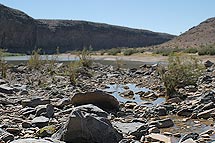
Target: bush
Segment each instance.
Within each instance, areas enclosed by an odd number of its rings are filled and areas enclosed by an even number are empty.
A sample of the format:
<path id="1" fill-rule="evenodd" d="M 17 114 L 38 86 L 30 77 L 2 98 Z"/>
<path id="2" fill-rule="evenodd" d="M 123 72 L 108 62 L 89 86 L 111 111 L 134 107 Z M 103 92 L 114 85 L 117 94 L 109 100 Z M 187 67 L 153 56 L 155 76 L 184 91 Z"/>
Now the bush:
<path id="1" fill-rule="evenodd" d="M 34 69 L 39 69 L 41 67 L 43 63 L 41 55 L 39 54 L 41 50 L 42 49 L 36 49 L 38 50 L 33 50 L 30 58 L 28 62 L 28 64 L 29 68 Z"/>
<path id="2" fill-rule="evenodd" d="M 5 51 L 4 49 L 0 49 L 0 64 L 1 76 L 4 78 L 6 78 L 7 74 L 7 70 L 8 66 L 6 61 L 5 61 L 3 57 L 4 57 Z"/>
<path id="3" fill-rule="evenodd" d="M 198 54 L 201 55 L 215 55 L 215 45 L 208 45 L 204 46 L 200 46 L 199 51 L 198 49 Z"/>
<path id="4" fill-rule="evenodd" d="M 152 53 L 159 54 L 161 54 L 163 56 L 168 56 L 173 54 L 177 52 L 181 52 L 183 50 L 181 49 L 180 49 L 176 47 L 177 48 L 164 48 L 154 49 L 156 50 Z"/>
<path id="5" fill-rule="evenodd" d="M 112 48 L 114 49 L 111 49 L 107 51 L 108 55 L 118 55 L 116 54 L 121 53 L 121 49 L 117 48 Z"/>
<path id="6" fill-rule="evenodd" d="M 198 49 L 196 48 L 188 48 L 183 51 L 186 53 L 198 53 Z"/>
<path id="7" fill-rule="evenodd" d="M 82 66 L 86 67 L 90 67 L 92 64 L 92 59 L 90 51 L 85 48 L 78 54 L 78 55 L 80 62 L 82 65 Z"/>
<path id="8" fill-rule="evenodd" d="M 127 49 L 122 53 L 126 56 L 128 56 L 138 52 L 136 49 Z"/>
<path id="9" fill-rule="evenodd" d="M 168 60 L 168 64 L 167 67 L 162 66 L 158 68 L 158 72 L 160 76 L 161 80 L 164 84 L 166 91 L 166 93 L 168 97 L 172 97 L 173 95 L 177 94 L 177 88 L 183 87 L 189 85 L 196 85 L 196 83 L 200 75 L 202 74 L 204 67 L 199 60 L 193 57 L 188 57 L 170 56 Z"/>

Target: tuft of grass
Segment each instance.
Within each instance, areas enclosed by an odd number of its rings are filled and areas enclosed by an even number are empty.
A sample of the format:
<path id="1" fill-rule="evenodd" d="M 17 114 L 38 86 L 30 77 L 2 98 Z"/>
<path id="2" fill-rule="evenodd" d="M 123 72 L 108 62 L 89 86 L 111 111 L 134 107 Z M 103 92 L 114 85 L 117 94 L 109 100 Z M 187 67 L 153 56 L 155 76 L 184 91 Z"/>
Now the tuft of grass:
<path id="1" fill-rule="evenodd" d="M 121 53 L 121 49 L 119 48 L 113 48 L 111 49 L 110 49 L 107 51 L 108 55 L 116 55 L 120 53 Z"/>
<path id="2" fill-rule="evenodd" d="M 39 54 L 41 50 L 42 49 L 36 49 L 38 50 L 33 50 L 30 58 L 28 62 L 28 67 L 31 69 L 39 69 L 42 65 L 43 63 L 41 55 Z"/>
<path id="3" fill-rule="evenodd" d="M 1 77 L 6 78 L 7 76 L 7 71 L 8 67 L 7 63 L 4 59 L 3 56 L 4 58 L 5 53 L 5 49 L 0 49 L 0 63 Z"/>
<path id="4" fill-rule="evenodd" d="M 70 82 L 72 85 L 76 85 L 79 72 L 80 69 L 82 65 L 81 64 L 79 61 L 72 61 L 74 62 L 70 62 L 68 66 L 68 70 L 69 74 L 68 72 Z"/>
<path id="5" fill-rule="evenodd" d="M 78 55 L 80 62 L 82 65 L 82 66 L 86 67 L 90 67 L 92 64 L 92 59 L 90 51 L 85 48 L 80 52 L 79 51 Z"/>
<path id="6" fill-rule="evenodd" d="M 161 66 L 158 68 L 158 72 L 166 90 L 166 95 L 171 98 L 172 97 L 175 95 L 177 95 L 177 89 L 181 87 L 183 87 L 187 85 L 196 85 L 196 83 L 198 79 L 203 72 L 204 68 L 203 64 L 196 58 L 189 56 L 169 56 L 168 63 L 167 67 L 163 66 Z"/>

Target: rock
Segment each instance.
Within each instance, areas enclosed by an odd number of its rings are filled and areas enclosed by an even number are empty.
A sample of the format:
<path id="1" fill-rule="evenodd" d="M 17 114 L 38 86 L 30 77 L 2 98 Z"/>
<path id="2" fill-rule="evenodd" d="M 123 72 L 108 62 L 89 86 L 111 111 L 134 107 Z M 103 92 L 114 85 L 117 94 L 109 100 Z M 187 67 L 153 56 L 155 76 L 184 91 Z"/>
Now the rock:
<path id="1" fill-rule="evenodd" d="M 32 122 L 32 125 L 34 125 L 40 128 L 41 128 L 48 125 L 49 121 L 49 118 L 42 116 L 38 116 L 40 117 L 36 117 L 32 120 L 31 124 Z"/>
<path id="2" fill-rule="evenodd" d="M 22 121 L 22 127 L 25 128 L 29 128 L 33 125 L 29 122 L 24 121 L 23 123 Z"/>
<path id="3" fill-rule="evenodd" d="M 174 97 L 169 99 L 168 98 L 167 103 L 179 103 L 183 101 L 181 98 L 177 97 Z"/>
<path id="4" fill-rule="evenodd" d="M 166 116 L 167 115 L 167 111 L 165 107 L 159 107 L 155 109 L 155 112 L 158 113 L 159 116 Z"/>
<path id="5" fill-rule="evenodd" d="M 9 94 L 13 94 L 13 88 L 10 87 L 5 84 L 1 85 L 0 86 L 0 92 L 2 93 Z"/>
<path id="6" fill-rule="evenodd" d="M 6 131 L 16 136 L 17 135 L 20 133 L 20 129 L 18 128 L 6 128 Z"/>
<path id="7" fill-rule="evenodd" d="M 167 128 L 175 126 L 174 125 L 174 121 L 173 123 L 172 119 L 168 118 L 166 119 L 165 119 L 154 121 L 151 122 L 150 125 L 155 125 L 156 127 L 160 129 L 161 128 Z"/>
<path id="8" fill-rule="evenodd" d="M 208 68 L 214 65 L 214 63 L 209 60 L 207 60 L 204 64 L 205 67 Z"/>
<path id="9" fill-rule="evenodd" d="M 73 110 L 69 116 L 69 118 L 64 126 L 55 133 L 52 137 L 56 139 L 59 139 L 66 142 L 85 143 L 90 143 L 94 142 L 103 143 L 117 143 L 122 139 L 122 135 L 115 130 L 112 126 L 110 122 L 107 118 L 107 113 L 101 109 L 91 104 L 87 104 L 89 105 L 84 105 L 76 107 Z"/>
<path id="10" fill-rule="evenodd" d="M 181 143 L 186 140 L 190 138 L 194 140 L 197 140 L 199 136 L 199 134 L 195 133 L 191 133 L 187 134 L 180 139 L 179 143 Z"/>
<path id="11" fill-rule="evenodd" d="M 4 131 L 4 130 L 0 128 L 0 140 L 3 140 L 5 142 L 13 141 L 14 140 L 14 136 L 6 131 Z"/>
<path id="12" fill-rule="evenodd" d="M 207 91 L 203 93 L 199 98 L 199 99 L 201 103 L 206 103 L 206 104 L 211 102 L 215 102 L 215 98 L 214 95 L 215 95 L 214 91 Z"/>
<path id="13" fill-rule="evenodd" d="M 51 140 L 37 139 L 31 138 L 27 138 L 25 139 L 20 139 L 12 141 L 11 143 L 66 143 L 61 141 L 55 140 L 53 140 L 49 139 Z"/>
<path id="14" fill-rule="evenodd" d="M 206 104 L 202 107 L 201 111 L 209 110 L 210 109 L 215 108 L 215 103 L 211 102 L 207 104 Z"/>
<path id="15" fill-rule="evenodd" d="M 167 143 L 171 143 L 171 142 L 170 138 L 164 135 L 155 133 L 152 133 L 146 136 L 147 140 L 150 139 L 162 142 Z M 152 140 L 152 142 L 153 142 L 153 141 Z"/>
<path id="16" fill-rule="evenodd" d="M 199 118 L 207 119 L 211 117 L 211 112 L 215 111 L 215 108 L 211 109 L 198 113 L 197 116 Z"/>
<path id="17" fill-rule="evenodd" d="M 142 143 L 138 141 L 137 140 L 129 139 L 128 139 L 123 139 L 118 143 Z"/>
<path id="18" fill-rule="evenodd" d="M 180 143 L 197 143 L 191 138 L 187 139 L 184 141 Z"/>
<path id="19" fill-rule="evenodd" d="M 119 94 L 122 95 L 120 96 L 131 98 L 134 96 L 134 92 L 131 90 L 127 90 Z"/>
<path id="20" fill-rule="evenodd" d="M 63 98 L 59 100 L 55 106 L 61 108 L 62 108 L 67 105 L 71 104 L 71 99 L 69 98 Z"/>
<path id="21" fill-rule="evenodd" d="M 129 103 L 125 103 L 125 108 L 129 109 L 133 109 L 136 105 L 137 107 L 137 103 L 135 102 L 127 102 Z"/>
<path id="22" fill-rule="evenodd" d="M 50 104 L 50 100 L 48 99 L 42 99 L 39 97 L 35 97 L 31 99 L 22 100 L 21 103 L 23 107 L 27 107 L 25 106 L 31 107 L 35 107 L 39 105 L 43 105 Z"/>
<path id="23" fill-rule="evenodd" d="M 189 117 L 192 115 L 193 110 L 186 108 L 179 110 L 177 113 L 178 116 L 182 116 Z"/>
<path id="24" fill-rule="evenodd" d="M 71 103 L 77 106 L 87 104 L 93 104 L 105 110 L 111 110 L 118 111 L 119 109 L 119 103 L 117 99 L 111 95 L 108 94 L 102 91 L 93 91 L 95 92 L 78 93 L 74 95 L 71 99 Z"/>
<path id="25" fill-rule="evenodd" d="M 41 116 L 41 115 L 46 117 L 49 118 L 53 117 L 54 113 L 54 107 L 50 104 L 46 105 L 38 105 L 36 108 L 36 116 Z"/>
<path id="26" fill-rule="evenodd" d="M 49 137 L 55 133 L 56 129 L 56 127 L 52 125 L 48 126 L 46 126 L 40 129 L 37 133 L 38 136 L 41 137 Z"/>

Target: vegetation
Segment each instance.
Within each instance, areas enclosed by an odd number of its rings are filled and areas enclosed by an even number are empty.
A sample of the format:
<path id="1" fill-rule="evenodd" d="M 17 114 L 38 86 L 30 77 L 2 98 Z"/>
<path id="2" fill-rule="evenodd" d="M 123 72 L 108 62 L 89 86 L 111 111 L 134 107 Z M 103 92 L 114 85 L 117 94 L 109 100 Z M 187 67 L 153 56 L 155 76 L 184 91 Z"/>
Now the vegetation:
<path id="1" fill-rule="evenodd" d="M 215 55 L 215 44 L 211 45 L 201 46 L 198 51 L 198 54 L 201 55 Z"/>
<path id="2" fill-rule="evenodd" d="M 178 88 L 183 87 L 187 85 L 196 85 L 196 83 L 200 75 L 202 74 L 204 67 L 198 59 L 193 57 L 184 56 L 178 57 L 180 56 L 169 56 L 168 63 L 167 67 L 161 66 L 158 68 L 158 72 L 160 76 L 161 80 L 164 84 L 166 91 L 167 96 L 170 97 L 171 97 L 178 93 L 176 92 Z"/>
<path id="3" fill-rule="evenodd" d="M 124 63 L 124 61 L 122 59 L 116 58 L 115 63 L 117 70 L 120 70 L 122 67 Z"/>
<path id="4" fill-rule="evenodd" d="M 0 49 L 0 67 L 1 73 L 1 77 L 6 78 L 7 74 L 7 68 L 8 66 L 6 62 L 3 57 L 4 57 L 5 50 L 4 49 Z"/>
<path id="5" fill-rule="evenodd" d="M 182 52 L 189 53 L 198 53 L 198 49 L 196 48 L 188 48 L 186 49 Z"/>
<path id="6" fill-rule="evenodd" d="M 140 52 L 136 49 L 133 49 L 129 48 L 127 49 L 122 53 L 126 56 L 129 56 L 135 53 L 136 53 Z"/>
<path id="7" fill-rule="evenodd" d="M 116 54 L 121 53 L 121 49 L 119 48 L 113 48 L 111 49 L 110 49 L 107 51 L 108 55 L 118 55 Z"/>
<path id="8" fill-rule="evenodd" d="M 85 67 L 90 67 L 92 64 L 92 59 L 90 51 L 85 48 L 78 54 L 78 55 L 80 62 L 81 65 Z"/>
<path id="9" fill-rule="evenodd" d="M 39 54 L 41 50 L 42 49 L 36 49 L 38 50 L 33 50 L 30 58 L 28 62 L 28 64 L 29 68 L 34 69 L 39 69 L 43 63 L 41 55 Z"/>
<path id="10" fill-rule="evenodd" d="M 161 54 L 163 56 L 168 56 L 173 54 L 177 52 L 181 52 L 183 50 L 177 47 L 175 48 L 162 48 L 156 49 L 152 52 L 155 54 Z"/>

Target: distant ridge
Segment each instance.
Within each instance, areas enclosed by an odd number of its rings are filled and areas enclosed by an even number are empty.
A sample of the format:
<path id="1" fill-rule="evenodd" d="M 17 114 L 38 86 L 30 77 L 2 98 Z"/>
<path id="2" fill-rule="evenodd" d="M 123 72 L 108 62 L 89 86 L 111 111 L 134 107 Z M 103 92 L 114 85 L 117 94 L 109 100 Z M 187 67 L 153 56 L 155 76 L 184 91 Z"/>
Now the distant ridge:
<path id="1" fill-rule="evenodd" d="M 202 22 L 198 25 L 193 27 L 186 32 L 175 38 L 169 41 L 158 46 L 157 47 L 165 48 L 169 47 L 170 48 L 176 48 L 174 47 L 183 48 L 194 48 L 199 47 L 203 45 L 210 45 L 215 44 L 215 17 L 211 18 L 210 18 Z"/>
<path id="2" fill-rule="evenodd" d="M 160 44 L 170 40 L 176 36 L 174 36 L 169 34 L 152 32 L 153 31 L 135 29 L 124 27 L 92 22 L 85 21 L 67 20 L 49 20 L 41 19 L 37 20 L 18 10 L 10 8 L 0 4 L 0 47 L 8 49 L 9 52 L 30 53 L 33 49 L 38 48 L 42 48 L 43 51 L 47 53 L 54 53 L 59 46 L 61 52 L 63 52 L 82 49 L 85 46 L 92 46 L 92 48 L 96 50 L 103 49 L 108 49 L 118 47 L 141 47 Z"/>

